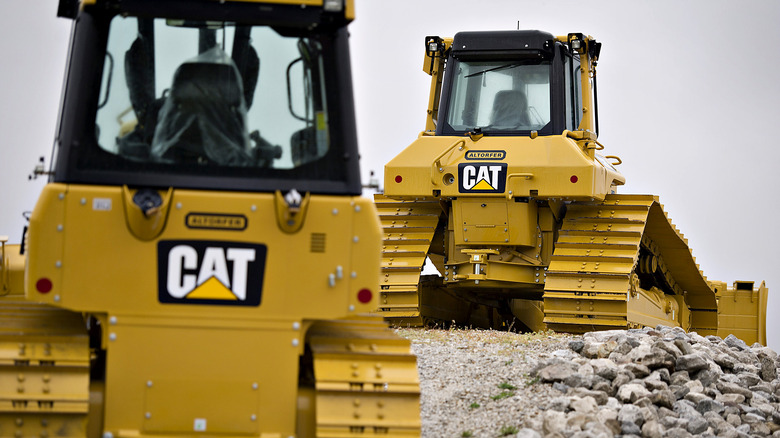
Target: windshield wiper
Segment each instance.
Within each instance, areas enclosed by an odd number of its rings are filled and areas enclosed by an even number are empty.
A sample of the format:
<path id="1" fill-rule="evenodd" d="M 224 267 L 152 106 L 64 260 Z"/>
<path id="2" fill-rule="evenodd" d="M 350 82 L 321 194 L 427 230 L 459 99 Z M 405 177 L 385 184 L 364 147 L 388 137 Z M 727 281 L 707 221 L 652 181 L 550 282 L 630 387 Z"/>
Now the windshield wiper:
<path id="1" fill-rule="evenodd" d="M 506 69 L 517 67 L 524 64 L 520 63 L 514 63 L 512 64 L 506 64 L 501 66 L 495 67 L 488 69 L 475 73 L 464 76 L 464 78 L 468 78 L 490 72 Z"/>

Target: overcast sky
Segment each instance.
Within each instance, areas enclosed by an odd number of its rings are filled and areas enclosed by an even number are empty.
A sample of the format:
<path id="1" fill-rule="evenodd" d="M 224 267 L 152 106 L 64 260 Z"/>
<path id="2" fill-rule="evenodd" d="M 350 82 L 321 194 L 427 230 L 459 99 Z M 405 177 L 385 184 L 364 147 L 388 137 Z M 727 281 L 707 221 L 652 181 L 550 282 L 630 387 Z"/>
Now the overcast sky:
<path id="1" fill-rule="evenodd" d="M 544 30 L 560 36 L 574 31 L 591 35 L 603 43 L 598 69 L 600 140 L 606 147 L 605 154 L 621 156 L 623 163 L 618 169 L 628 178 L 620 193 L 657 194 L 675 225 L 685 234 L 703 271 L 712 281 L 765 280 L 770 288 L 767 327 L 770 347 L 780 351 L 780 263 L 780 246 L 777 166 L 780 162 L 780 152 L 775 134 L 780 116 L 780 86 L 777 79 L 780 63 L 774 47 L 780 39 L 780 1 L 669 0 L 638 1 L 548 1 L 398 0 L 394 1 L 356 0 L 357 19 L 351 26 L 352 59 L 363 175 L 373 169 L 381 179 L 384 164 L 410 143 L 424 127 L 430 77 L 422 72 L 423 40 L 426 35 L 451 36 L 460 30 L 503 30 L 519 28 Z M 4 0 L 0 10 L 0 55 L 0 232 L 18 243 L 24 223 L 22 212 L 31 210 L 45 180 L 27 181 L 39 156 L 49 157 L 53 142 L 71 22 L 55 17 L 57 0 Z"/>

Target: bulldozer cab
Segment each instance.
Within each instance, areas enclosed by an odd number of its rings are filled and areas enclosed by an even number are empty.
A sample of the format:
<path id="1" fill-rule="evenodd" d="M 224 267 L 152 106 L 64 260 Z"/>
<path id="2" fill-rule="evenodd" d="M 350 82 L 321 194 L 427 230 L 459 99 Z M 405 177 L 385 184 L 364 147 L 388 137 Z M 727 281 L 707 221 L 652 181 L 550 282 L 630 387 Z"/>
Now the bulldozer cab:
<path id="1" fill-rule="evenodd" d="M 54 181 L 115 185 L 266 191 L 292 189 L 316 193 L 359 194 L 360 188 L 351 93 L 344 58 L 346 51 L 345 14 L 330 13 L 324 8 L 301 14 L 301 8 L 285 4 L 269 6 L 263 14 L 246 2 L 167 2 L 163 5 L 146 2 L 85 2 L 74 28 L 75 37 L 61 121 Z"/>
<path id="2" fill-rule="evenodd" d="M 444 136 L 463 135 L 472 132 L 486 135 L 513 136 L 560 135 L 564 130 L 594 129 L 590 120 L 591 114 L 584 115 L 583 88 L 587 96 L 590 92 L 589 60 L 592 54 L 582 48 L 587 44 L 599 44 L 575 34 L 562 38 L 540 31 L 507 31 L 503 32 L 463 32 L 456 34 L 450 46 L 443 44 L 434 51 L 428 51 L 426 56 L 437 55 L 446 58 L 446 72 L 442 87 L 439 114 L 442 122 L 437 121 L 435 134 Z"/>

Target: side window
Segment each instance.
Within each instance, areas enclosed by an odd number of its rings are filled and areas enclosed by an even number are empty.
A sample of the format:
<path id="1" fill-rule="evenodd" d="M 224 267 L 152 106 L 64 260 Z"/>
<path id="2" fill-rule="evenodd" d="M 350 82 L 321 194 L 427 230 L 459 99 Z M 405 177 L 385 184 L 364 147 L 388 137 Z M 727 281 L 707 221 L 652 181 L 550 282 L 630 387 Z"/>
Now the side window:
<path id="1" fill-rule="evenodd" d="M 566 109 L 565 125 L 567 130 L 577 130 L 583 115 L 582 108 L 582 98 L 580 81 L 581 79 L 581 69 L 577 58 L 571 58 L 565 54 L 563 55 L 564 63 L 564 70 L 566 97 L 565 95 Z"/>

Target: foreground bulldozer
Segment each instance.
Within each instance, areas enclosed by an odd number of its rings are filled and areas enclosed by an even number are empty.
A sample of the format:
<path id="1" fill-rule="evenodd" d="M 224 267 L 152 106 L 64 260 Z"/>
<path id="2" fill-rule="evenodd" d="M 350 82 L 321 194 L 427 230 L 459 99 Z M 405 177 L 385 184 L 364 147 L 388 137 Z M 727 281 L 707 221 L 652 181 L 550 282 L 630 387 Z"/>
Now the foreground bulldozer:
<path id="1" fill-rule="evenodd" d="M 419 436 L 419 386 L 415 360 L 406 341 L 395 334 L 380 317 L 369 314 L 378 304 L 381 232 L 373 202 L 361 197 L 346 27 L 354 12 L 352 1 L 87 0 L 61 3 L 59 15 L 75 19 L 52 171 L 39 198 L 21 245 L 0 237 L 0 437 L 266 437 Z"/>
<path id="2" fill-rule="evenodd" d="M 601 44 L 591 37 L 577 33 L 557 37 L 541 31 L 500 31 L 496 32 L 460 32 L 453 38 L 426 37 L 423 70 L 432 76 L 426 128 L 417 139 L 385 166 L 384 194 L 374 196 L 384 229 L 383 263 L 379 312 L 398 325 L 419 325 L 435 322 L 497 327 L 514 324 L 516 328 L 573 332 L 664 324 L 721 336 L 732 333 L 747 341 L 765 343 L 766 286 L 736 281 L 733 286 L 707 280 L 696 264 L 685 238 L 671 223 L 656 196 L 616 194 L 625 179 L 615 168 L 621 161 L 617 156 L 601 156 L 602 144 L 598 142 L 596 67 Z M 430 259 L 441 276 L 420 275 L 426 259 Z"/>

